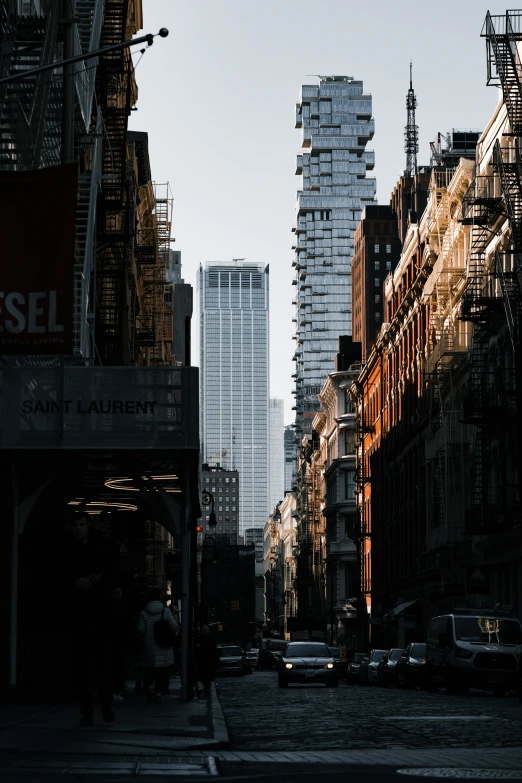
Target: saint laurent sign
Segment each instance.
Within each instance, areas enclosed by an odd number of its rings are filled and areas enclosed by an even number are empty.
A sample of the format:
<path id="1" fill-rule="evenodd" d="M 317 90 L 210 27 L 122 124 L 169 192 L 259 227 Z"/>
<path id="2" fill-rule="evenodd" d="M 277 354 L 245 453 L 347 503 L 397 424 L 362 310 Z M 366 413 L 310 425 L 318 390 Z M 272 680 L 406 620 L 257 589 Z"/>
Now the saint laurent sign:
<path id="1" fill-rule="evenodd" d="M 158 401 L 122 400 L 93 400 L 87 401 L 79 399 L 58 401 L 50 400 L 29 400 L 22 400 L 21 407 L 21 412 L 26 414 L 39 413 L 50 415 L 58 413 L 71 414 L 126 414 L 130 415 L 139 414 L 154 414 L 158 405 Z"/>

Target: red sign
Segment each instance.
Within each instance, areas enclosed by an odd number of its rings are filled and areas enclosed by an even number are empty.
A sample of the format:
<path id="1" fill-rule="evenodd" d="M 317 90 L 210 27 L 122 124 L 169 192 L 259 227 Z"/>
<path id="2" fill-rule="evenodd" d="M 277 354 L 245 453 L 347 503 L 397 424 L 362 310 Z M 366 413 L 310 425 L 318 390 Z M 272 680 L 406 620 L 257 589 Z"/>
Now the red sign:
<path id="1" fill-rule="evenodd" d="M 0 354 L 36 355 L 73 354 L 73 288 L 75 253 L 75 233 L 77 178 L 77 163 L 26 172 L 0 172 Z"/>

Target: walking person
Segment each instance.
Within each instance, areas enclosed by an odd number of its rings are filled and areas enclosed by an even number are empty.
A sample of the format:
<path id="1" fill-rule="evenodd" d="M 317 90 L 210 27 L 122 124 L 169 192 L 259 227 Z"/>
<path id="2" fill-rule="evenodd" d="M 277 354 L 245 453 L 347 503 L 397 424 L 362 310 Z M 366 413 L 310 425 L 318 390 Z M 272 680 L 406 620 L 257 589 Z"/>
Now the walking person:
<path id="1" fill-rule="evenodd" d="M 168 692 L 170 668 L 174 662 L 173 646 L 177 629 L 177 625 L 170 610 L 166 608 L 161 598 L 161 594 L 159 588 L 154 588 L 149 592 L 146 606 L 140 614 L 137 625 L 138 633 L 143 637 L 144 645 L 144 690 L 149 700 L 157 702 L 161 701 L 162 695 Z M 159 633 L 159 623 L 163 628 L 163 632 Z"/>
<path id="2" fill-rule="evenodd" d="M 80 514 L 71 520 L 69 545 L 65 555 L 67 592 L 71 605 L 67 621 L 71 625 L 73 672 L 81 716 L 80 726 L 88 727 L 93 725 L 93 706 L 91 692 L 91 680 L 96 682 L 102 715 L 106 723 L 112 723 L 115 719 L 113 708 L 111 674 L 110 636 L 111 614 L 114 598 L 118 593 L 116 578 L 116 565 L 101 536 L 91 526 L 89 516 Z"/>
<path id="3" fill-rule="evenodd" d="M 203 688 L 203 695 L 207 697 L 210 695 L 210 683 L 215 677 L 218 660 L 218 653 L 216 644 L 210 635 L 210 631 L 208 626 L 203 626 L 201 630 L 195 650 L 196 669 L 198 678 L 202 684 Z"/>

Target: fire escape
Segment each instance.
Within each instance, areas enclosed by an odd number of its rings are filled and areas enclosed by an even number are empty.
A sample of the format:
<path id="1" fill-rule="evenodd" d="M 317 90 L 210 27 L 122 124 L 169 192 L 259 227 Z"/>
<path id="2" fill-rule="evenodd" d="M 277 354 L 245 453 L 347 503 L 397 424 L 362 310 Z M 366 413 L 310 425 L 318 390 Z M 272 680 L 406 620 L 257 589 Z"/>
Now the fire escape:
<path id="1" fill-rule="evenodd" d="M 464 405 L 464 421 L 476 426 L 470 506 L 466 515 L 466 533 L 473 535 L 485 535 L 499 532 L 514 523 L 513 515 L 518 515 L 519 499 L 514 497 L 513 482 L 509 481 L 506 452 L 511 451 L 520 478 L 520 442 L 522 418 L 516 411 L 515 400 L 520 391 L 520 324 L 522 293 L 521 278 L 522 243 L 522 208 L 521 167 L 519 141 L 522 131 L 522 86 L 520 80 L 521 65 L 516 44 L 522 40 L 521 24 L 522 14 L 508 10 L 504 16 L 487 15 L 482 34 L 487 44 L 488 84 L 501 85 L 511 131 L 503 136 L 514 139 L 503 148 L 497 138 L 493 152 L 492 165 L 496 177 L 484 176 L 476 178 L 463 202 L 463 219 L 473 227 L 467 286 L 463 298 L 461 318 L 473 323 L 469 393 Z M 503 317 L 507 323 L 512 349 L 511 365 L 506 354 L 508 366 L 502 371 L 500 357 L 495 354 L 491 342 L 494 323 Z M 486 262 L 486 246 L 490 244 L 499 215 L 508 216 L 511 249 L 505 253 L 496 252 L 493 261 Z M 500 442 L 495 454 L 494 441 Z"/>
<path id="2" fill-rule="evenodd" d="M 371 570 L 370 563 L 371 541 L 371 524 L 369 504 L 365 502 L 367 488 L 371 481 L 370 458 L 366 450 L 366 440 L 368 436 L 373 434 L 375 427 L 371 421 L 369 411 L 364 408 L 362 393 L 358 400 L 356 423 L 357 447 L 356 472 L 355 476 L 357 493 L 359 522 L 358 529 L 358 543 L 357 550 L 359 562 L 359 581 L 363 602 L 371 596 Z"/>
<path id="3" fill-rule="evenodd" d="M 99 102 L 103 119 L 102 183 L 98 230 L 96 311 L 97 317 L 97 333 L 96 342 L 101 363 L 118 365 L 130 361 L 125 347 L 128 340 L 125 329 L 125 321 L 129 325 L 127 301 L 127 277 L 128 257 L 134 225 L 129 225 L 134 214 L 127 169 L 127 131 L 128 117 L 135 98 L 135 89 L 131 56 L 127 50 L 120 50 L 100 56 L 98 72 L 98 86 Z M 106 0 L 100 46 L 106 47 L 125 41 L 128 9 L 128 0 Z"/>
<path id="4" fill-rule="evenodd" d="M 23 78 L 0 87 L 0 169 L 16 171 L 52 167 L 60 164 L 62 147 L 63 89 L 61 69 L 35 74 L 27 73 Z M 76 154 L 80 162 L 76 222 L 76 255 L 74 281 L 74 350 L 77 357 L 88 360 L 93 354 L 92 343 L 94 298 L 91 292 L 94 250 L 95 216 L 98 184 L 101 171 L 100 143 L 98 137 L 100 130 L 92 120 L 92 112 L 96 69 L 79 62 L 75 68 L 75 116 Z M 62 56 L 61 3 L 44 0 L 37 6 L 32 0 L 0 0 L 0 77 L 13 76 L 40 66 L 48 65 Z M 77 0 L 75 23 L 75 55 L 99 48 L 104 0 Z"/>

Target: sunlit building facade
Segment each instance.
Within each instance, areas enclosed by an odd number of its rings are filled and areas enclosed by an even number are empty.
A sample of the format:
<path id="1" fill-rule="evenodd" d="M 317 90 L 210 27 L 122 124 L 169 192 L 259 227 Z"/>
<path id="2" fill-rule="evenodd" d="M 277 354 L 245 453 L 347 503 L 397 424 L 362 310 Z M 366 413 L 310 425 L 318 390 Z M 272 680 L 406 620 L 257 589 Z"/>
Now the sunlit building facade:
<path id="1" fill-rule="evenodd" d="M 200 428 L 202 457 L 204 462 L 217 463 L 229 470 L 238 470 L 240 485 L 239 518 L 239 534 L 247 528 L 264 527 L 269 506 L 269 280 L 267 265 L 235 260 L 228 262 L 209 262 L 199 267 L 198 284 L 200 307 Z"/>

